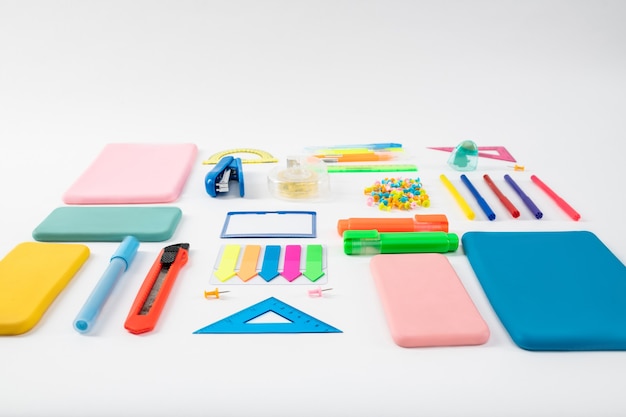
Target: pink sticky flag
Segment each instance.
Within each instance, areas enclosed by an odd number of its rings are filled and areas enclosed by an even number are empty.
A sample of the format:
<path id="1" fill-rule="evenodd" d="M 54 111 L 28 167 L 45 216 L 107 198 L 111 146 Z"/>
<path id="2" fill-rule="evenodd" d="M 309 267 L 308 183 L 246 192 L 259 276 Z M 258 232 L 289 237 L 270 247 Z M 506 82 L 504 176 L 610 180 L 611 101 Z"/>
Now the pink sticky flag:
<path id="1" fill-rule="evenodd" d="M 300 267 L 301 251 L 301 245 L 287 245 L 285 249 L 285 254 L 283 270 L 281 274 L 285 278 L 290 282 L 294 280 L 301 275 Z"/>

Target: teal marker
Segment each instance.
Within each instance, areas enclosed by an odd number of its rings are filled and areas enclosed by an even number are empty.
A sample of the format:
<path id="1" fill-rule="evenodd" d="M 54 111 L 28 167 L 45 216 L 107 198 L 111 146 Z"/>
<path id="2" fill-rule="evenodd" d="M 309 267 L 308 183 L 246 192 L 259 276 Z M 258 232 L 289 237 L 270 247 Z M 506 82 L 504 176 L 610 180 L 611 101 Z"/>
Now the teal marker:
<path id="1" fill-rule="evenodd" d="M 456 251 L 459 245 L 459 240 L 458 235 L 441 231 L 425 232 L 390 232 L 380 233 L 376 230 L 347 230 L 343 232 L 344 244 L 344 252 L 348 255 L 367 255 L 397 253 L 444 253 Z"/>

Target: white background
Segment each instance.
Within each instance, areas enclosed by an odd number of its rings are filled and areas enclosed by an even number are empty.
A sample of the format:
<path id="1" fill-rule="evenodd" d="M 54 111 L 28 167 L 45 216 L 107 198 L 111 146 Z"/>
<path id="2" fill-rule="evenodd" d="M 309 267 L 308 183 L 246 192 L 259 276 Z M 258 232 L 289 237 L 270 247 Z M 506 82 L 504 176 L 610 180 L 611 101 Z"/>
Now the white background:
<path id="1" fill-rule="evenodd" d="M 403 144 L 431 197 L 431 208 L 410 213 L 446 213 L 453 232 L 460 234 L 470 230 L 591 230 L 622 260 L 626 259 L 622 201 L 626 91 L 626 3 L 619 1 L 112 1 L 1 1 L 0 6 L 0 196 L 0 253 L 7 253 L 18 243 L 32 240 L 31 232 L 50 211 L 62 204 L 61 196 L 107 142 L 193 142 L 199 146 L 198 160 L 177 203 L 185 215 L 171 242 L 142 244 L 136 259 L 111 296 L 91 335 L 81 335 L 72 330 L 72 321 L 99 278 L 117 244 L 88 243 L 92 255 L 33 330 L 24 335 L 0 337 L 0 416 L 320 416 L 503 416 L 614 416 L 626 414 L 623 391 L 626 362 L 625 352 L 531 352 L 515 347 L 490 307 L 461 249 L 448 257 L 492 331 L 488 344 L 470 347 L 403 349 L 391 341 L 369 272 L 369 258 L 345 256 L 335 226 L 338 218 L 407 215 L 366 206 L 362 190 L 381 176 L 372 174 L 332 174 L 332 200 L 313 204 L 279 201 L 269 194 L 265 179 L 273 164 L 245 165 L 246 195 L 212 199 L 204 192 L 205 157 L 226 149 L 249 147 L 266 150 L 281 160 L 307 146 L 391 141 Z M 217 301 L 202 297 L 221 242 L 219 235 L 227 210 L 317 210 L 318 242 L 328 247 L 329 290 L 323 298 L 309 298 L 302 286 L 238 286 Z M 447 153 L 426 149 L 430 146 L 454 146 L 466 138 L 484 146 L 505 146 L 527 170 L 515 176 L 545 213 L 537 222 L 520 203 L 521 219 L 510 219 L 479 177 L 488 172 L 505 191 L 502 174 L 512 172 L 511 163 L 481 158 L 477 171 L 468 175 L 491 202 L 498 218 L 490 223 L 478 209 L 476 221 L 467 220 L 437 177 L 444 172 L 463 191 L 458 175 L 446 165 Z M 250 335 L 192 335 L 193 331 L 270 296 L 276 297 L 344 331 L 340 334 Z M 166 244 L 185 241 L 191 244 L 190 262 L 181 273 L 155 332 L 141 336 L 128 334 L 122 326 L 139 286 L 159 250 Z M 529 181 L 534 172 L 582 213 L 581 222 L 573 222 Z"/>

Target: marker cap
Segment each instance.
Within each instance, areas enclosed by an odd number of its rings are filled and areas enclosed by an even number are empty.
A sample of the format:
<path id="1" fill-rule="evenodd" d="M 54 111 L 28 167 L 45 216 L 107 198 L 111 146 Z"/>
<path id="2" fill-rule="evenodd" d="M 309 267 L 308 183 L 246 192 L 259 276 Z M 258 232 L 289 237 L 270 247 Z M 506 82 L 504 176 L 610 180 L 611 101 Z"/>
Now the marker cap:
<path id="1" fill-rule="evenodd" d="M 113 254 L 110 259 L 111 261 L 117 258 L 122 259 L 126 265 L 124 270 L 127 270 L 129 266 L 132 262 L 137 252 L 140 243 L 138 239 L 133 236 L 126 236 Z"/>
<path id="2" fill-rule="evenodd" d="M 439 231 L 448 232 L 449 229 L 447 216 L 444 214 L 417 214 L 414 216 L 415 224 L 414 231 Z"/>

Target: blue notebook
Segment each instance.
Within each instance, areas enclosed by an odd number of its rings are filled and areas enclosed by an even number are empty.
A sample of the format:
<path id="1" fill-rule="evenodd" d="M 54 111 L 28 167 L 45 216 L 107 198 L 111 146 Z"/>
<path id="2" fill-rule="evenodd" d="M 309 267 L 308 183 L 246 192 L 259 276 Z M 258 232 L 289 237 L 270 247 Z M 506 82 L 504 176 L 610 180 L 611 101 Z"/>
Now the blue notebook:
<path id="1" fill-rule="evenodd" d="M 496 314 L 515 343 L 521 348 L 538 351 L 626 350 L 626 267 L 595 234 L 588 231 L 556 231 L 552 232 L 467 232 L 462 237 L 462 246 L 477 277 Z"/>

